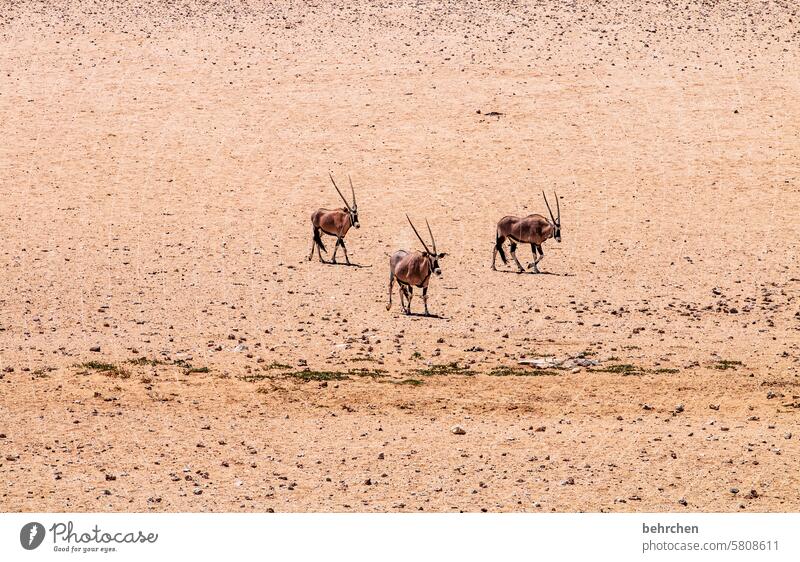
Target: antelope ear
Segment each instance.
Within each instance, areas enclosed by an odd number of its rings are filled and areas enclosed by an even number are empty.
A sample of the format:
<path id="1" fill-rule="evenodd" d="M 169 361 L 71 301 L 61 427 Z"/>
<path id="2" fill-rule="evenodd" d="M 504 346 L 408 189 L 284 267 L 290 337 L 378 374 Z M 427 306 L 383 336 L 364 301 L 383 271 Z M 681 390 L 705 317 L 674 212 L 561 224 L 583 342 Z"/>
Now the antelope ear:
<path id="1" fill-rule="evenodd" d="M 442 258 L 446 256 L 448 254 L 444 253 L 439 253 L 438 256 L 440 258 Z"/>

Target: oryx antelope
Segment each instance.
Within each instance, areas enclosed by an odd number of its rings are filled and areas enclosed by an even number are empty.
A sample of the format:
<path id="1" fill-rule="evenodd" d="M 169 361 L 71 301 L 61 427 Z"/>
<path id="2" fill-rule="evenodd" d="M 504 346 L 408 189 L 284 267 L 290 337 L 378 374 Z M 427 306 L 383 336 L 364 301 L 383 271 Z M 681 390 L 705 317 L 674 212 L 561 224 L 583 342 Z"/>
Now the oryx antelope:
<path id="1" fill-rule="evenodd" d="M 346 207 L 332 210 L 319 209 L 312 214 L 311 219 L 313 230 L 312 248 L 308 260 L 312 259 L 316 247 L 320 262 L 325 263 L 320 251 L 327 252 L 320 235 L 321 232 L 336 238 L 335 249 L 330 263 L 336 263 L 336 254 L 340 245 L 343 249 L 345 254 L 346 264 L 351 265 L 345 244 L 344 237 L 351 227 L 360 228 L 356 199 L 352 181 L 348 174 L 348 178 L 350 182 L 352 198 L 352 207 L 348 202 L 339 189 L 330 173 L 330 178 L 337 192 L 343 200 Z"/>
<path id="2" fill-rule="evenodd" d="M 387 305 L 387 310 L 391 309 L 393 285 L 395 278 L 397 279 L 401 303 L 406 315 L 411 313 L 411 302 L 414 286 L 422 289 L 422 297 L 425 309 L 425 315 L 429 316 L 427 293 L 430 280 L 432 273 L 440 277 L 441 271 L 438 260 L 446 255 L 445 253 L 438 253 L 433 235 L 427 219 L 426 223 L 430 236 L 433 250 L 431 251 L 416 229 L 407 214 L 406 216 L 410 225 L 424 248 L 424 252 L 400 250 L 390 256 L 389 264 L 390 268 L 389 283 L 389 301 Z"/>
<path id="3" fill-rule="evenodd" d="M 539 273 L 538 264 L 543 258 L 542 243 L 550 238 L 554 238 L 557 242 L 561 243 L 560 207 L 557 194 L 555 194 L 557 206 L 557 217 L 554 217 L 544 192 L 542 193 L 550 215 L 550 219 L 538 214 L 532 214 L 525 217 L 505 216 L 498 222 L 496 232 L 496 241 L 493 253 L 492 270 L 496 270 L 495 264 L 498 251 L 504 264 L 508 262 L 503 247 L 504 242 L 508 238 L 510 242 L 510 251 L 520 273 L 525 271 L 515 254 L 517 243 L 530 243 L 534 261 L 528 265 L 528 270 L 532 267 L 535 273 Z"/>

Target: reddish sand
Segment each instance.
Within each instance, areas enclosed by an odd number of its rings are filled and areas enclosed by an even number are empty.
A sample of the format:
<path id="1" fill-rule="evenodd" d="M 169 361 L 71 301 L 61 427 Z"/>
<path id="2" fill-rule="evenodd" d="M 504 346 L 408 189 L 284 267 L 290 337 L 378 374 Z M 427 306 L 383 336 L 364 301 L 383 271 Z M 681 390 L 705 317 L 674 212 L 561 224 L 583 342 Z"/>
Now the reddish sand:
<path id="1" fill-rule="evenodd" d="M 800 14 L 779 2 L 573 2 L 309 3 L 81 2 L 18 1 L 0 10 L 0 206 L 0 511 L 161 510 L 391 511 L 404 510 L 576 511 L 599 510 L 795 511 L 799 509 L 800 215 Z M 563 242 L 545 241 L 541 276 L 490 270 L 495 223 L 506 214 L 546 213 L 540 190 L 560 195 Z M 430 282 L 431 319 L 386 309 L 389 253 L 420 247 L 403 216 L 407 211 L 421 225 L 427 216 L 443 252 L 443 276 Z M 356 184 L 362 228 L 346 235 L 353 268 L 309 261 L 312 210 L 340 205 L 327 172 Z M 598 366 L 538 371 L 517 361 L 539 356 L 574 357 L 583 354 Z M 515 368 L 510 376 L 497 376 L 500 365 Z M 530 262 L 530 247 L 521 246 L 520 260 Z"/>

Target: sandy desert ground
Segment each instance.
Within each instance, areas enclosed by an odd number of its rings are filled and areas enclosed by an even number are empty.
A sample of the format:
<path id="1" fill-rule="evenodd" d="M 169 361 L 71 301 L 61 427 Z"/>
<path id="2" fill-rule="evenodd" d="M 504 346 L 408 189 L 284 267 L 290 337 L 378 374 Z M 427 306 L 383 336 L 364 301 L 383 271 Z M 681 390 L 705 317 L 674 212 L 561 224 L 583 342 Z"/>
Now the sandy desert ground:
<path id="1" fill-rule="evenodd" d="M 14 1 L 0 11 L 0 511 L 797 511 L 800 507 L 800 269 L 800 12 L 792 2 L 770 1 L 364 2 Z M 563 242 L 546 241 L 541 276 L 490 270 L 495 223 L 504 215 L 543 212 L 542 189 L 560 194 Z M 442 252 L 443 276 L 431 282 L 430 305 L 437 317 L 403 316 L 397 303 L 386 312 L 389 252 L 420 247 L 403 214 L 429 219 Z M 326 178 L 329 172 L 356 185 L 362 227 L 346 236 L 354 268 L 309 261 L 312 210 L 341 204 Z M 533 368 L 518 361 L 538 357 L 583 358 L 597 365 Z"/>

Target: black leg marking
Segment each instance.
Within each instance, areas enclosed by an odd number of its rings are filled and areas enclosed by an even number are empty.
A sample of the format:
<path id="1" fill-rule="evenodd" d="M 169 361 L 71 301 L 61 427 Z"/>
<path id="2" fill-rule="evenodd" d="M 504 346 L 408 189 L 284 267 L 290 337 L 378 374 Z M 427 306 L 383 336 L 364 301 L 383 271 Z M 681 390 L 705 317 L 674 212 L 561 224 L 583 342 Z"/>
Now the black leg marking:
<path id="1" fill-rule="evenodd" d="M 510 252 L 518 268 L 518 272 L 521 273 L 525 271 L 525 270 L 520 263 L 515 253 L 517 246 L 516 242 L 512 241 L 510 243 Z"/>

